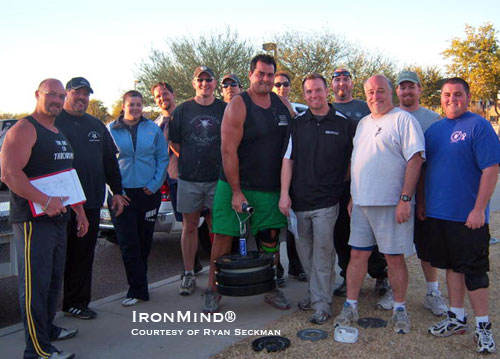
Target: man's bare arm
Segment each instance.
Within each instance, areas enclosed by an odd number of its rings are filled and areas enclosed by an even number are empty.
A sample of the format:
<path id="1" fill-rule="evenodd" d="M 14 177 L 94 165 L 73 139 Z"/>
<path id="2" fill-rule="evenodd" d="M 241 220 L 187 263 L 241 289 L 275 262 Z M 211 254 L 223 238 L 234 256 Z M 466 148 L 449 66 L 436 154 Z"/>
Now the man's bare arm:
<path id="1" fill-rule="evenodd" d="M 467 218 L 465 225 L 466 226 L 471 229 L 475 229 L 479 228 L 483 226 L 485 222 L 485 210 L 488 203 L 492 195 L 496 185 L 498 178 L 499 169 L 499 165 L 495 163 L 495 165 L 485 168 L 482 172 L 477 196 L 474 208 L 472 209 Z"/>
<path id="2" fill-rule="evenodd" d="M 237 152 L 240 143 L 243 136 L 243 127 L 246 115 L 246 108 L 243 100 L 240 96 L 236 96 L 227 106 L 225 110 L 223 120 L 221 126 L 221 152 L 223 168 L 227 180 L 232 189 L 233 195 L 232 205 L 235 210 L 241 212 L 241 202 L 248 202 L 241 191 L 239 173 L 239 160 Z"/>
<path id="3" fill-rule="evenodd" d="M 413 196 L 419 178 L 420 172 L 421 167 L 424 161 L 422 157 L 420 152 L 413 155 L 407 163 L 405 171 L 405 174 L 403 186 L 401 193 L 409 196 Z M 400 200 L 396 208 L 396 219 L 397 223 L 403 223 L 408 221 L 410 217 L 411 211 L 411 202 L 404 202 Z"/>
<path id="4" fill-rule="evenodd" d="M 287 158 L 283 158 L 282 162 L 281 175 L 281 189 L 279 203 L 279 209 L 285 216 L 289 216 L 289 210 L 291 206 L 291 200 L 289 194 L 289 190 L 291 183 L 293 168 L 293 160 Z"/>

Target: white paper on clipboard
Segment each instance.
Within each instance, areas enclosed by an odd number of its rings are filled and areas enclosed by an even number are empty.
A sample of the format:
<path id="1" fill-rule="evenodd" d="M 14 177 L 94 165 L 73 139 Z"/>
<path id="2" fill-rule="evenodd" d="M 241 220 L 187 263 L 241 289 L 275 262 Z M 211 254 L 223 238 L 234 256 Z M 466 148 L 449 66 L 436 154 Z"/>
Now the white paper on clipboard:
<path id="1" fill-rule="evenodd" d="M 34 187 L 51 197 L 70 197 L 62 203 L 65 205 L 72 205 L 84 203 L 86 199 L 84 192 L 75 169 L 70 169 L 32 179 L 29 181 Z M 33 216 L 38 216 L 43 215 L 42 205 L 29 201 Z"/>

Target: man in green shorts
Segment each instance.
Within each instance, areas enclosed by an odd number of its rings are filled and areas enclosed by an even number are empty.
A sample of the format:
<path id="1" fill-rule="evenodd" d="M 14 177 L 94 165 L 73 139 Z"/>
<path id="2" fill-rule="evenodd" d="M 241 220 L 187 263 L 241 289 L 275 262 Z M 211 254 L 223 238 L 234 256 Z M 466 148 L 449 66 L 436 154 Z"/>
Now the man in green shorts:
<path id="1" fill-rule="evenodd" d="M 223 169 L 217 185 L 213 210 L 213 230 L 215 237 L 212 247 L 208 289 L 205 291 L 203 310 L 206 314 L 218 311 L 220 296 L 216 291 L 215 280 L 215 259 L 230 252 L 232 237 L 240 235 L 240 224 L 235 211 L 241 213 L 243 202 L 255 208 L 255 212 L 249 220 L 252 233 L 256 239 L 260 250 L 269 253 L 275 253 L 279 251 L 278 235 L 281 228 L 287 225 L 286 217 L 281 214 L 278 207 L 280 188 L 281 157 L 288 124 L 293 114 L 293 109 L 287 101 L 272 93 L 276 68 L 276 64 L 273 58 L 267 55 L 258 55 L 251 60 L 249 76 L 250 88 L 235 98 L 227 105 L 221 128 L 221 150 Z M 288 309 L 290 304 L 282 292 L 277 289 L 265 297 L 266 302 L 280 309 Z"/>

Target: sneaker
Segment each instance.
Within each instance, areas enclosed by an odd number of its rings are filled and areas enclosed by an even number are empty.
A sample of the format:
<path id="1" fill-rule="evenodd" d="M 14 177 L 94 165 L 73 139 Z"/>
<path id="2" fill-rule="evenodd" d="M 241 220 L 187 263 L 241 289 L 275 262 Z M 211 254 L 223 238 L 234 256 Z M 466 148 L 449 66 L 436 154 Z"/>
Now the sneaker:
<path id="1" fill-rule="evenodd" d="M 392 310 L 393 308 L 393 293 L 391 288 L 389 288 L 389 290 L 381 297 L 377 303 L 376 307 L 379 309 L 386 310 Z"/>
<path id="2" fill-rule="evenodd" d="M 342 309 L 340 313 L 334 320 L 334 327 L 341 326 L 350 326 L 351 322 L 359 320 L 359 316 L 357 308 L 352 307 L 349 303 L 345 302 Z"/>
<path id="3" fill-rule="evenodd" d="M 67 316 L 71 316 L 79 319 L 83 319 L 85 320 L 90 319 L 94 319 L 97 317 L 97 313 L 93 310 L 87 307 L 70 307 L 69 309 L 64 311 L 64 315 Z"/>
<path id="4" fill-rule="evenodd" d="M 447 305 L 445 303 L 440 293 L 436 291 L 433 290 L 431 293 L 426 295 L 424 302 L 424 307 L 430 310 L 434 315 L 439 316 L 445 315 L 449 309 Z"/>
<path id="5" fill-rule="evenodd" d="M 51 336 L 51 341 L 55 341 L 64 340 L 72 338 L 76 336 L 78 332 L 78 329 L 68 329 L 60 327 L 56 327 L 55 329 L 56 335 Z"/>
<path id="6" fill-rule="evenodd" d="M 380 279 L 376 279 L 375 288 L 374 288 L 376 293 L 381 296 L 383 296 L 390 288 L 389 282 L 387 277 L 385 278 Z"/>
<path id="7" fill-rule="evenodd" d="M 330 314 L 323 310 L 316 310 L 311 317 L 310 316 L 309 322 L 320 325 L 326 323 L 326 321 L 330 318 Z"/>
<path id="8" fill-rule="evenodd" d="M 476 340 L 477 346 L 476 351 L 479 353 L 494 353 L 496 350 L 496 346 L 493 337 L 491 329 L 492 324 L 489 322 L 481 322 L 478 329 L 476 326 L 474 337 L 475 342 Z"/>
<path id="9" fill-rule="evenodd" d="M 346 280 L 344 279 L 341 285 L 334 290 L 334 295 L 337 296 L 342 297 L 346 297 L 347 293 L 347 291 Z"/>
<path id="10" fill-rule="evenodd" d="M 303 311 L 308 311 L 312 310 L 312 304 L 310 299 L 309 297 L 303 299 L 298 302 L 298 308 Z"/>
<path id="11" fill-rule="evenodd" d="M 286 310 L 290 308 L 290 304 L 288 300 L 282 291 L 278 289 L 274 289 L 273 291 L 265 296 L 265 302 L 272 305 L 276 308 L 282 310 Z"/>
<path id="12" fill-rule="evenodd" d="M 308 277 L 306 273 L 304 272 L 300 272 L 298 275 L 292 274 L 289 273 L 289 276 L 292 277 L 301 282 L 306 282 L 308 281 Z"/>
<path id="13" fill-rule="evenodd" d="M 217 293 L 217 292 L 210 289 L 206 289 L 204 293 L 202 295 L 204 296 L 203 309 L 202 307 L 203 313 L 214 313 L 219 311 L 219 304 L 218 304 L 222 296 Z"/>
<path id="14" fill-rule="evenodd" d="M 181 276 L 181 285 L 179 291 L 180 295 L 184 295 L 184 296 L 192 294 L 196 286 L 196 279 L 194 275 L 190 273 L 183 273 Z"/>
<path id="15" fill-rule="evenodd" d="M 447 318 L 441 321 L 433 326 L 429 327 L 428 332 L 434 336 L 445 337 L 450 336 L 454 334 L 464 334 L 469 330 L 466 316 L 463 321 L 457 319 L 455 314 L 449 310 L 447 313 Z"/>
<path id="16" fill-rule="evenodd" d="M 410 321 L 406 309 L 402 307 L 398 307 L 395 311 L 392 318 L 392 321 L 394 325 L 394 331 L 399 334 L 408 334 L 410 331 Z"/>
<path id="17" fill-rule="evenodd" d="M 122 302 L 122 306 L 126 307 L 133 306 L 144 301 L 144 300 L 136 298 L 127 298 Z"/>
<path id="18" fill-rule="evenodd" d="M 50 359 L 70 359 L 75 358 L 75 354 L 74 353 L 70 353 L 59 351 L 55 351 L 47 358 Z M 37 359 L 46 359 L 46 357 L 40 357 Z"/>

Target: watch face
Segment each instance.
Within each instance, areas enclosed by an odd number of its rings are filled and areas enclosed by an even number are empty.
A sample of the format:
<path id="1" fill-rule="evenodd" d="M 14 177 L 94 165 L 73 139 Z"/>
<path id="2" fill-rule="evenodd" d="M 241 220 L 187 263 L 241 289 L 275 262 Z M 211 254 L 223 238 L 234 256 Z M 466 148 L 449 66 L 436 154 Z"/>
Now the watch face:
<path id="1" fill-rule="evenodd" d="M 411 199 L 411 197 L 406 195 L 401 195 L 400 198 L 403 202 L 409 202 Z"/>

